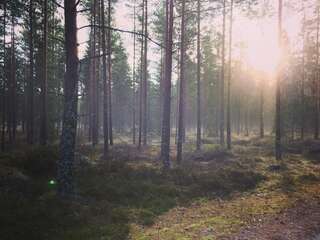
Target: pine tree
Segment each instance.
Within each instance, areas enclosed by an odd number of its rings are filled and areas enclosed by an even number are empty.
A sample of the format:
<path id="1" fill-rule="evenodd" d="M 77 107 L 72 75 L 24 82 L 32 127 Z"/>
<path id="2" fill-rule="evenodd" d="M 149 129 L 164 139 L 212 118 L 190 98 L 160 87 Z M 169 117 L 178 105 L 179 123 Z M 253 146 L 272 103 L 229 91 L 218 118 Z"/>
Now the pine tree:
<path id="1" fill-rule="evenodd" d="M 77 54 L 77 13 L 76 0 L 65 0 L 64 3 L 65 11 L 64 15 L 65 21 L 65 40 L 66 62 L 66 68 L 64 90 L 64 102 L 63 107 L 64 109 L 62 127 L 62 133 L 60 141 L 60 159 L 57 168 L 58 192 L 60 196 L 65 197 L 73 193 L 73 168 L 75 145 L 77 125 L 77 101 L 78 97 L 77 86 L 79 78 L 78 73 L 78 64 L 79 62 Z"/>

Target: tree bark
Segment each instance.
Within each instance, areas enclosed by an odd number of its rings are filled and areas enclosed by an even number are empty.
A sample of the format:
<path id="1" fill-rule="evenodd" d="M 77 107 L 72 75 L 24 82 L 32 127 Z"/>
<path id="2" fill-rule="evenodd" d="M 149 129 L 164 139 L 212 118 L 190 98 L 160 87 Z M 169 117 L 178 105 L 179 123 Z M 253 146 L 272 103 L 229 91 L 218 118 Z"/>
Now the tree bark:
<path id="1" fill-rule="evenodd" d="M 280 83 L 282 75 L 282 66 L 281 68 L 282 63 L 280 62 L 284 59 L 281 58 L 280 60 L 278 74 L 276 81 L 276 127 L 275 148 L 275 152 L 276 158 L 277 160 L 281 160 L 282 156 L 281 141 L 281 94 Z M 278 0 L 279 7 L 278 14 L 278 38 L 280 49 L 282 49 L 282 0 Z"/>
<path id="2" fill-rule="evenodd" d="M 221 71 L 220 90 L 220 142 L 221 146 L 224 146 L 225 144 L 225 132 L 224 134 L 225 128 L 225 121 L 224 123 L 225 115 L 224 105 L 225 99 L 225 88 L 224 84 L 225 74 L 225 39 L 226 19 L 226 0 L 223 0 L 223 14 L 222 43 L 222 55 L 221 59 L 222 63 Z"/>
<path id="3" fill-rule="evenodd" d="M 141 40 L 141 50 L 140 55 L 141 53 L 140 60 L 140 81 L 139 97 L 140 95 L 139 104 L 139 133 L 138 148 L 140 149 L 142 144 L 143 132 L 143 92 L 144 94 L 143 85 L 143 80 L 144 76 L 143 72 L 144 68 L 144 44 L 145 42 L 143 38 Z M 145 2 L 146 1 L 142 0 L 142 10 L 141 31 L 143 35 L 145 30 L 144 25 L 145 12 L 145 8 L 144 6 Z"/>
<path id="4" fill-rule="evenodd" d="M 13 13 L 10 14 L 12 14 L 11 21 L 11 45 L 10 66 L 10 80 L 8 86 L 9 93 L 8 106 L 8 120 L 9 142 L 9 146 L 11 147 L 14 145 L 16 137 L 17 119 L 17 97 L 16 90 L 17 86 L 16 77 L 16 69 L 15 48 L 15 23 Z"/>
<path id="5" fill-rule="evenodd" d="M 28 144 L 32 145 L 34 140 L 34 55 L 33 34 L 33 0 L 30 0 L 29 7 L 29 37 L 29 71 L 28 92 L 28 103 L 27 124 L 27 140 Z"/>
<path id="6" fill-rule="evenodd" d="M 305 53 L 306 49 L 305 44 L 305 17 L 304 15 L 303 22 L 303 43 L 302 62 L 302 69 L 301 88 L 301 122 L 300 135 L 302 140 L 304 139 L 305 131 Z"/>
<path id="7" fill-rule="evenodd" d="M 132 139 L 134 146 L 136 143 L 136 75 L 136 65 L 135 67 L 136 61 L 136 34 L 134 34 L 133 51 L 133 66 L 132 85 L 132 101 L 133 99 L 132 108 Z M 136 1 L 134 1 L 134 33 L 136 30 Z"/>
<path id="8" fill-rule="evenodd" d="M 98 144 L 98 97 L 96 93 L 97 93 L 98 86 L 97 81 L 97 63 L 96 59 L 97 51 L 96 45 L 97 43 L 96 39 L 97 35 L 96 25 L 97 21 L 97 1 L 99 0 L 93 0 L 93 24 L 94 22 L 93 31 L 93 56 L 94 56 L 92 60 L 92 86 L 91 90 L 92 104 L 92 127 L 91 125 L 92 131 L 92 145 L 94 146 Z"/>
<path id="9" fill-rule="evenodd" d="M 173 29 L 173 0 L 167 0 L 167 4 L 170 4 L 166 7 L 167 9 L 166 13 L 168 21 L 166 25 L 166 41 L 165 45 L 166 47 L 165 62 L 166 64 L 165 69 L 165 73 L 163 85 L 164 89 L 163 90 L 163 116 L 162 125 L 161 148 L 161 156 L 163 163 L 164 169 L 170 169 L 170 134 L 171 126 L 170 122 L 171 110 L 171 89 L 172 67 L 172 61 Z"/>
<path id="10" fill-rule="evenodd" d="M 75 146 L 77 125 L 77 86 L 79 78 L 78 73 L 78 66 L 79 62 L 77 54 L 77 17 L 76 0 L 64 0 L 65 11 L 64 15 L 65 23 L 65 40 L 66 62 L 66 68 L 64 88 L 64 100 L 63 107 L 64 111 L 63 115 L 62 132 L 60 143 L 60 159 L 58 162 L 57 170 L 58 190 L 59 195 L 63 197 L 67 196 L 73 193 L 73 167 Z"/>
<path id="11" fill-rule="evenodd" d="M 101 31 L 102 47 L 102 62 L 103 74 L 102 72 L 103 80 L 103 123 L 104 143 L 104 160 L 108 160 L 109 146 L 109 136 L 108 111 L 108 92 L 107 71 L 107 61 L 106 52 L 107 54 L 106 45 L 106 40 L 105 19 L 105 11 L 104 0 L 101 0 L 101 17 L 102 27 Z"/>
<path id="12" fill-rule="evenodd" d="M 107 58 L 108 76 L 108 89 L 109 103 L 108 101 L 109 107 L 109 138 L 110 144 L 112 147 L 113 143 L 113 128 L 112 109 L 112 64 L 111 60 L 112 48 L 111 39 L 112 35 L 111 30 L 111 17 L 112 11 L 111 4 L 111 0 L 108 0 L 108 25 L 107 38 L 108 54 Z"/>
<path id="13" fill-rule="evenodd" d="M 231 98 L 231 91 L 232 71 L 232 46 L 233 20 L 233 0 L 231 0 L 230 7 L 230 18 L 229 37 L 229 59 L 228 74 L 227 93 L 227 147 L 230 151 L 231 147 Z"/>
<path id="14" fill-rule="evenodd" d="M 42 61 L 43 67 L 42 71 L 41 91 L 41 101 L 40 122 L 40 143 L 41 145 L 45 145 L 47 144 L 48 136 L 47 115 L 47 45 L 48 23 L 48 0 L 44 0 L 43 12 L 44 10 L 43 18 L 44 16 L 43 23 L 43 63 Z"/>
<path id="15" fill-rule="evenodd" d="M 1 151 L 4 151 L 5 149 L 5 134 L 6 116 L 6 70 L 6 46 L 6 11 L 7 13 L 6 6 L 6 0 L 4 0 L 4 8 L 3 31 L 3 42 L 4 52 L 4 56 L 3 61 L 4 59 L 3 72 L 3 77 L 2 96 L 2 105 L 1 103 L 2 109 L 2 119 L 1 138 Z"/>
<path id="16" fill-rule="evenodd" d="M 319 39 L 320 19 L 320 7 L 318 2 L 317 11 L 317 26 L 316 45 L 316 60 L 315 79 L 315 100 L 314 98 L 315 104 L 315 122 L 314 139 L 319 139 L 319 115 L 320 107 L 319 96 L 320 86 L 319 88 L 320 82 L 319 61 Z"/>
<path id="17" fill-rule="evenodd" d="M 148 74 L 148 64 L 147 60 L 148 52 L 148 38 L 147 40 L 148 32 L 148 0 L 145 0 L 144 6 L 145 8 L 145 13 L 144 28 L 145 28 L 144 32 L 145 36 L 144 39 L 144 69 L 143 74 L 144 72 L 143 83 L 143 145 L 146 146 L 147 144 L 147 128 L 148 130 L 147 123 L 148 118 L 147 107 L 147 100 L 148 80 L 147 78 Z"/>
<path id="18" fill-rule="evenodd" d="M 179 89 L 180 87 L 179 96 L 179 104 L 178 125 L 178 129 L 177 150 L 177 163 L 180 164 L 182 160 L 183 131 L 184 125 L 185 105 L 184 101 L 185 89 L 184 65 L 185 64 L 184 60 L 185 56 L 185 0 L 182 0 L 182 5 L 181 26 L 181 30 L 180 51 L 180 82 Z"/>
<path id="19" fill-rule="evenodd" d="M 196 146 L 197 150 L 201 150 L 201 44 L 200 40 L 201 30 L 201 18 L 200 13 L 201 5 L 200 0 L 197 0 L 197 131 Z"/>

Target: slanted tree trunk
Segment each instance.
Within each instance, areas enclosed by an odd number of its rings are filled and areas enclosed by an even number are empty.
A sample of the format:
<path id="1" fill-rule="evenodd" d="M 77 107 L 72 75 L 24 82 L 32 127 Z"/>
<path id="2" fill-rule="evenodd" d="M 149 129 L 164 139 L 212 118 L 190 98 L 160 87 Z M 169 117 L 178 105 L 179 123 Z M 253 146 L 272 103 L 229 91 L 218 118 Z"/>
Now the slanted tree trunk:
<path id="1" fill-rule="evenodd" d="M 221 59 L 222 59 L 221 73 L 220 86 L 220 143 L 223 147 L 225 143 L 225 132 L 224 134 L 225 128 L 225 121 L 224 123 L 225 115 L 224 117 L 225 112 L 224 108 L 225 96 L 225 89 L 224 85 L 225 73 L 225 39 L 226 19 L 226 0 L 223 0 L 223 14 L 222 43 L 222 55 Z"/>
<path id="2" fill-rule="evenodd" d="M 233 0 L 231 0 L 230 7 L 230 19 L 229 38 L 229 59 L 228 74 L 227 93 L 227 147 L 230 151 L 231 147 L 231 98 L 231 91 L 232 71 L 232 47 L 233 21 Z"/>
<path id="3" fill-rule="evenodd" d="M 282 156 L 281 141 L 281 94 L 280 83 L 282 75 L 282 66 L 281 68 L 282 63 L 281 62 L 283 59 L 281 58 L 280 62 L 278 75 L 276 81 L 276 121 L 275 126 L 276 130 L 275 145 L 275 155 L 277 160 L 281 160 Z M 282 48 L 282 0 L 278 0 L 279 7 L 278 14 L 278 38 L 280 49 Z"/>
<path id="4" fill-rule="evenodd" d="M 73 193 L 73 167 L 75 146 L 77 125 L 77 86 L 79 78 L 78 73 L 78 66 L 79 62 L 77 54 L 77 17 L 76 0 L 65 0 L 64 3 L 65 11 L 64 15 L 65 23 L 65 40 L 66 62 L 66 68 L 64 88 L 64 94 L 62 132 L 60 143 L 60 159 L 57 166 L 58 192 L 61 197 L 65 197 Z"/>
<path id="5" fill-rule="evenodd" d="M 172 67 L 172 56 L 173 34 L 173 0 L 167 0 L 167 4 L 166 9 L 167 20 L 166 27 L 166 31 L 165 51 L 166 49 L 165 58 L 165 73 L 163 85 L 163 114 L 162 124 L 161 147 L 161 156 L 163 163 L 164 169 L 170 169 L 170 134 L 171 126 L 170 122 L 171 110 L 171 89 Z"/>
<path id="6" fill-rule="evenodd" d="M 196 146 L 197 150 L 200 150 L 201 146 L 201 44 L 200 40 L 201 30 L 201 18 L 200 13 L 201 5 L 200 0 L 197 0 L 197 127 Z"/>
<path id="7" fill-rule="evenodd" d="M 180 71 L 179 100 L 178 104 L 179 104 L 178 125 L 178 129 L 177 150 L 177 160 L 178 164 L 180 164 L 182 160 L 182 156 L 183 134 L 184 123 L 185 107 L 184 99 L 185 91 L 185 86 L 184 71 L 184 67 L 185 61 L 184 63 L 185 53 L 185 0 L 182 0 L 182 5 L 181 26 L 181 30 L 180 51 Z"/>
<path id="8" fill-rule="evenodd" d="M 108 112 L 108 92 L 107 71 L 107 58 L 106 53 L 107 55 L 106 42 L 106 38 L 105 17 L 105 11 L 104 0 L 101 0 L 101 21 L 102 27 L 101 31 L 102 49 L 102 68 L 103 74 L 102 72 L 103 80 L 103 123 L 104 143 L 104 160 L 108 160 L 109 146 L 109 137 Z"/>
<path id="9" fill-rule="evenodd" d="M 47 115 L 47 49 L 48 19 L 48 0 L 44 0 L 43 13 L 43 63 L 42 61 L 43 67 L 42 71 L 41 92 L 41 100 L 40 105 L 41 103 L 40 118 L 40 143 L 41 145 L 45 145 L 47 144 L 48 136 Z"/>

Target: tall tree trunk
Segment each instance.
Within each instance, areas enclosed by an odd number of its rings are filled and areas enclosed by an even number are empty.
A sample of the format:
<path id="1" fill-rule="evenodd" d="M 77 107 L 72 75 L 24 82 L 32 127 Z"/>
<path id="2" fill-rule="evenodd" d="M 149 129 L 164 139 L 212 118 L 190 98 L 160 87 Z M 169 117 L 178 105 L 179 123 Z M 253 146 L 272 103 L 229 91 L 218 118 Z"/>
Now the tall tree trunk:
<path id="1" fill-rule="evenodd" d="M 16 79 L 16 69 L 15 48 L 15 24 L 14 17 L 12 14 L 11 23 L 12 27 L 11 28 L 11 46 L 10 67 L 10 81 L 8 87 L 9 93 L 9 97 L 8 101 L 9 105 L 8 111 L 9 111 L 8 125 L 9 135 L 9 145 L 12 147 L 15 142 L 16 135 L 17 121 L 17 109 L 16 90 L 17 86 Z"/>
<path id="2" fill-rule="evenodd" d="M 163 113 L 163 93 L 164 89 L 163 85 L 165 74 L 165 64 L 166 66 L 165 59 L 165 53 L 163 48 L 161 48 L 161 74 L 159 88 L 160 95 L 159 96 L 159 103 L 160 107 L 159 116 L 160 114 L 159 123 L 160 121 L 159 132 L 161 136 L 162 123 L 163 119 L 162 111 Z M 163 7 L 165 12 L 164 27 L 165 28 L 164 31 L 167 29 L 168 17 L 166 13 L 168 10 L 168 5 L 167 1 L 163 1 Z M 165 45 L 166 41 L 166 31 L 163 35 L 163 46 Z"/>
<path id="3" fill-rule="evenodd" d="M 97 1 L 99 0 L 93 0 L 93 46 L 92 71 L 92 86 L 91 90 L 92 104 L 92 127 L 91 125 L 92 131 L 92 143 L 94 147 L 98 142 L 98 97 L 96 93 L 97 93 L 98 86 L 97 81 L 97 62 L 96 58 L 97 52 L 97 46 L 96 48 L 97 42 L 97 38 L 96 40 L 97 34 L 96 26 L 97 22 Z"/>
<path id="4" fill-rule="evenodd" d="M 78 73 L 78 66 L 79 62 L 77 54 L 77 17 L 76 0 L 64 0 L 65 12 L 64 16 L 65 20 L 65 40 L 66 62 L 66 68 L 64 88 L 64 102 L 63 107 L 64 111 L 63 115 L 62 132 L 60 143 L 60 159 L 57 166 L 58 192 L 62 197 L 73 193 L 73 168 L 77 123 L 77 86 L 79 78 Z"/>
<path id="5" fill-rule="evenodd" d="M 93 89 L 92 85 L 93 81 L 93 58 L 95 54 L 94 55 L 93 38 L 93 29 L 92 27 L 90 33 L 89 38 L 89 42 L 90 48 L 89 46 L 90 55 L 91 57 L 89 61 L 89 75 L 88 88 L 88 92 L 87 96 L 88 98 L 88 113 L 89 111 L 88 119 L 89 123 L 88 134 L 88 141 L 91 142 L 92 140 L 92 135 L 93 115 Z M 93 19 L 91 15 L 91 24 L 93 24 Z M 92 9 L 92 16 L 93 14 L 93 7 Z"/>
<path id="6" fill-rule="evenodd" d="M 315 100 L 314 98 L 315 104 L 315 124 L 314 137 L 315 139 L 319 139 L 319 120 L 320 102 L 319 95 L 320 87 L 320 82 L 319 61 L 319 39 L 320 19 L 320 7 L 318 2 L 317 11 L 317 27 L 316 46 L 316 58 L 315 81 L 316 81 L 315 84 L 316 85 L 315 90 Z"/>
<path id="7" fill-rule="evenodd" d="M 180 164 L 182 160 L 182 156 L 183 134 L 183 130 L 185 122 L 184 123 L 185 107 L 184 99 L 185 91 L 184 66 L 185 62 L 184 63 L 185 53 L 185 0 L 182 0 L 182 5 L 181 26 L 181 30 L 180 51 L 180 84 L 179 89 L 180 87 L 179 96 L 179 110 L 178 119 L 179 117 L 178 124 L 178 129 L 177 150 L 177 160 L 178 164 Z"/>
<path id="8" fill-rule="evenodd" d="M 29 63 L 29 71 L 28 92 L 28 105 L 27 110 L 28 108 L 27 119 L 27 142 L 32 145 L 34 140 L 34 55 L 33 34 L 33 11 L 34 13 L 33 4 L 33 0 L 30 0 L 29 7 Z"/>
<path id="9" fill-rule="evenodd" d="M 109 107 L 109 138 L 110 144 L 112 147 L 113 143 L 113 128 L 112 109 L 112 64 L 111 60 L 112 48 L 111 39 L 112 35 L 111 30 L 111 18 L 112 10 L 111 5 L 112 1 L 110 0 L 108 0 L 108 26 L 107 37 L 108 55 L 107 59 L 108 75 L 108 89 L 109 103 L 108 101 Z"/>
<path id="10" fill-rule="evenodd" d="M 226 0 L 223 0 L 223 20 L 222 39 L 222 58 L 221 56 L 222 62 L 221 72 L 220 87 L 220 143 L 223 147 L 225 143 L 225 132 L 224 134 L 225 128 L 225 121 L 224 123 L 225 115 L 224 117 L 225 112 L 224 108 L 225 96 L 225 89 L 224 85 L 225 73 L 225 39 L 226 19 Z"/>
<path id="11" fill-rule="evenodd" d="M 134 34 L 133 45 L 133 62 L 132 88 L 132 138 L 133 144 L 136 144 L 136 75 L 136 65 L 135 67 L 136 61 L 136 34 Z M 136 30 L 136 1 L 134 1 L 134 16 L 133 14 L 134 20 L 134 33 Z"/>
<path id="12" fill-rule="evenodd" d="M 104 0 L 101 0 L 101 17 L 102 27 L 101 31 L 102 47 L 102 62 L 103 74 L 102 72 L 103 80 L 103 123 L 104 143 L 104 159 L 105 161 L 108 157 L 109 149 L 109 139 L 108 112 L 108 92 L 107 71 L 107 59 L 106 52 L 107 54 L 106 43 L 106 38 L 105 17 L 105 11 Z"/>
<path id="13" fill-rule="evenodd" d="M 144 68 L 144 44 L 145 42 L 143 37 L 142 36 L 141 40 L 140 65 L 141 63 L 140 70 L 140 83 L 139 93 L 140 97 L 139 102 L 139 137 L 138 148 L 140 149 L 142 144 L 143 126 L 143 92 L 144 94 L 143 85 L 143 80 L 144 76 L 143 72 Z M 145 12 L 145 8 L 144 6 L 145 2 L 146 1 L 142 0 L 142 10 L 141 29 L 141 33 L 144 34 L 144 29 L 145 31 L 144 24 Z"/>
<path id="14" fill-rule="evenodd" d="M 200 40 L 201 30 L 201 18 L 200 13 L 201 5 L 200 0 L 197 0 L 197 133 L 196 146 L 197 150 L 200 150 L 201 146 L 201 51 L 201 44 Z"/>
<path id="15" fill-rule="evenodd" d="M 227 147 L 230 151 L 231 147 L 231 91 L 232 71 L 232 40 L 233 28 L 233 0 L 231 0 L 230 11 L 230 19 L 229 38 L 229 59 L 228 74 L 227 93 Z"/>
<path id="16" fill-rule="evenodd" d="M 221 71 L 219 71 L 217 75 L 217 82 L 215 90 L 216 97 L 215 110 L 215 136 L 220 136 L 220 108 L 221 94 L 220 90 L 221 78 Z M 221 49 L 219 44 L 218 43 L 217 50 L 217 58 L 221 58 Z"/>
<path id="17" fill-rule="evenodd" d="M 47 143 L 48 136 L 47 115 L 47 48 L 48 18 L 48 0 L 44 0 L 43 12 L 44 10 L 43 19 L 43 63 L 42 61 L 43 67 L 42 71 L 41 92 L 41 102 L 40 121 L 40 144 L 42 145 L 46 145 Z"/>
<path id="18" fill-rule="evenodd" d="M 163 50 L 161 47 L 161 60 L 160 75 L 159 92 L 159 124 L 159 133 L 161 132 L 162 118 L 162 110 L 163 94 L 163 85 L 164 69 L 164 57 Z"/>
<path id="19" fill-rule="evenodd" d="M 3 65 L 3 77 L 2 96 L 2 105 L 1 103 L 2 109 L 2 119 L 1 138 L 1 151 L 4 151 L 5 149 L 5 134 L 6 114 L 6 70 L 6 45 L 6 4 L 6 0 L 4 0 L 4 6 L 3 4 L 4 9 L 3 22 L 3 46 L 4 52 Z"/>
<path id="20" fill-rule="evenodd" d="M 301 88 L 301 126 L 300 131 L 302 141 L 304 139 L 305 129 L 305 75 L 305 53 L 306 49 L 305 44 L 305 30 L 306 24 L 305 17 L 304 15 L 303 22 L 303 43 L 302 62 L 302 69 Z"/>
<path id="21" fill-rule="evenodd" d="M 145 34 L 144 41 L 145 41 L 144 46 L 144 67 L 143 74 L 144 72 L 143 83 L 143 145 L 146 146 L 147 144 L 147 131 L 148 127 L 147 123 L 148 118 L 147 107 L 147 100 L 148 80 L 147 78 L 148 74 L 148 64 L 147 60 L 148 48 L 148 38 L 147 40 L 148 32 L 148 0 L 145 0 L 144 7 L 145 5 L 145 18 L 144 29 L 145 27 L 144 34 Z"/>
<path id="22" fill-rule="evenodd" d="M 280 59 L 278 74 L 276 81 L 276 128 L 275 147 L 275 151 L 276 159 L 279 160 L 282 158 L 281 139 L 281 92 L 280 85 L 282 74 L 282 66 L 281 68 L 283 58 Z M 278 39 L 280 48 L 282 51 L 282 0 L 278 0 L 279 7 L 278 14 Z"/>
<path id="23" fill-rule="evenodd" d="M 166 24 L 166 39 L 165 48 L 166 52 L 165 57 L 166 58 L 165 63 L 165 73 L 163 85 L 163 113 L 162 126 L 161 147 L 161 156 L 163 163 L 164 169 L 170 169 L 170 134 L 171 126 L 170 128 L 171 104 L 171 89 L 172 67 L 172 56 L 173 34 L 173 0 L 167 0 L 168 7 L 166 12 L 168 20 Z"/>

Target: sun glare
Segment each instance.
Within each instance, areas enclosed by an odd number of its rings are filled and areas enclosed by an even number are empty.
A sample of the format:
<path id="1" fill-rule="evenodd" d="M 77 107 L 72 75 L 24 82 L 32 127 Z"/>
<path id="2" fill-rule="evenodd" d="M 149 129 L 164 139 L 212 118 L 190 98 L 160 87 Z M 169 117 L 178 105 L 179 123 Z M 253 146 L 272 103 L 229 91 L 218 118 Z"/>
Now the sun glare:
<path id="1" fill-rule="evenodd" d="M 272 39 L 268 37 L 268 38 L 248 45 L 250 46 L 247 50 L 246 60 L 247 60 L 249 67 L 251 67 L 256 70 L 262 71 L 268 74 L 274 74 L 276 71 L 278 64 L 280 56 L 280 53 L 279 48 L 277 44 L 273 43 Z"/>
<path id="2" fill-rule="evenodd" d="M 246 47 L 244 50 L 244 59 L 248 65 L 248 67 L 254 70 L 265 72 L 267 74 L 274 74 L 276 71 L 279 62 L 280 54 L 277 35 L 276 23 L 270 21 L 256 22 L 255 23 L 249 20 L 244 19 L 240 22 L 241 26 L 237 29 L 241 29 L 234 33 L 234 37 L 240 41 L 238 42 L 243 42 Z"/>

